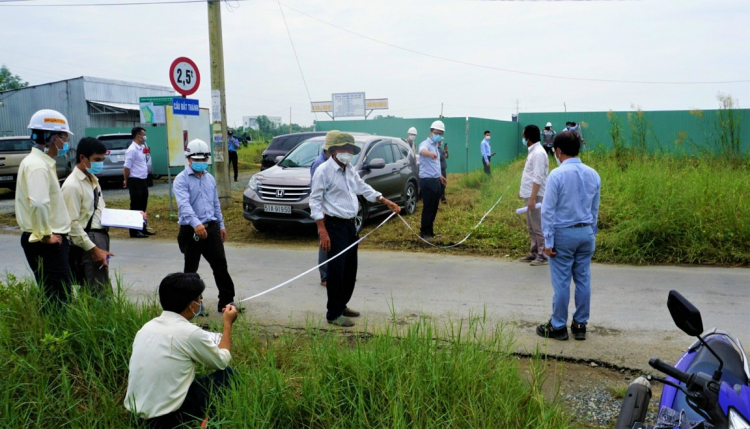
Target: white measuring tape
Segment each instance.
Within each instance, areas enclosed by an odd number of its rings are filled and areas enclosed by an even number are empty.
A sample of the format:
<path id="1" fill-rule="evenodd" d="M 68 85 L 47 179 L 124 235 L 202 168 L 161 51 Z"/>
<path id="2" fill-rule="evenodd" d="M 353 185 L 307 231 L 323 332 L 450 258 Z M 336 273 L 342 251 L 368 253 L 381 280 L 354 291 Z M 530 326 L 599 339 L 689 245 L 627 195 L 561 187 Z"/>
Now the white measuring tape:
<path id="1" fill-rule="evenodd" d="M 371 234 L 376 231 L 389 221 L 396 213 L 391 211 L 391 214 L 374 229 L 337 254 L 322 263 L 315 266 L 290 279 L 271 288 L 239 301 L 240 302 L 248 301 L 280 288 L 302 277 L 326 264 L 332 260 L 337 258 L 364 240 Z M 502 199 L 504 195 L 502 195 L 494 204 L 482 217 L 478 223 L 473 227 L 471 232 L 459 242 L 448 246 L 440 246 L 433 244 L 419 236 L 400 214 L 398 216 L 407 227 L 410 230 L 423 241 L 431 246 L 439 248 L 450 248 L 455 247 L 463 243 L 471 236 L 473 232 L 485 219 L 489 214 L 499 203 Z"/>

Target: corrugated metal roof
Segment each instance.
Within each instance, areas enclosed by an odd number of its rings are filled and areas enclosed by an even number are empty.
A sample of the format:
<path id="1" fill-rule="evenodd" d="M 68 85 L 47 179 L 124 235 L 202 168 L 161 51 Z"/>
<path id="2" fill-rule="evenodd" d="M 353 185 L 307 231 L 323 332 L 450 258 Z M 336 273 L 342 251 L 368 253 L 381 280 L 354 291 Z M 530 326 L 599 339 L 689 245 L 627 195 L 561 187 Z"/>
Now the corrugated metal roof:
<path id="1" fill-rule="evenodd" d="M 87 101 L 91 103 L 120 109 L 138 111 L 140 110 L 140 104 L 122 103 L 105 102 L 99 101 Z"/>

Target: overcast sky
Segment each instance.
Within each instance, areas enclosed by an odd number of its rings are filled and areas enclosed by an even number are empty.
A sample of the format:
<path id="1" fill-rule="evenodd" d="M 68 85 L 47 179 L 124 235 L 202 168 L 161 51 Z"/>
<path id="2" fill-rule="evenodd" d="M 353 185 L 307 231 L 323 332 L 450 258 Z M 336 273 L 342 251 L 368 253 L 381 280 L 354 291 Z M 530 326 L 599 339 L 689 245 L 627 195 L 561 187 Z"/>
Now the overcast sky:
<path id="1" fill-rule="evenodd" d="M 282 116 L 287 124 L 291 107 L 292 121 L 307 126 L 315 119 L 284 21 L 282 10 L 313 102 L 330 100 L 333 92 L 365 92 L 368 98 L 389 98 L 390 109 L 373 113 L 406 117 L 436 117 L 443 105 L 443 115 L 509 119 L 517 104 L 520 112 L 573 111 L 630 110 L 632 104 L 646 110 L 716 108 L 719 91 L 735 97 L 743 108 L 750 108 L 750 0 L 539 1 L 383 0 L 251 0 L 228 2 L 222 9 L 228 120 L 230 127 L 241 125 L 242 116 Z M 210 74 L 207 8 L 205 3 L 154 5 L 58 7 L 7 7 L 20 4 L 31 5 L 113 2 L 92 0 L 35 0 L 19 2 L 0 0 L 0 61 L 32 85 L 84 75 L 169 86 L 168 69 L 173 59 L 183 55 L 195 60 L 201 72 L 202 85 L 193 98 L 199 98 L 201 106 L 210 107 Z M 674 84 L 680 82 L 720 82 L 743 81 L 734 83 Z M 621 82 L 673 82 L 652 84 Z"/>

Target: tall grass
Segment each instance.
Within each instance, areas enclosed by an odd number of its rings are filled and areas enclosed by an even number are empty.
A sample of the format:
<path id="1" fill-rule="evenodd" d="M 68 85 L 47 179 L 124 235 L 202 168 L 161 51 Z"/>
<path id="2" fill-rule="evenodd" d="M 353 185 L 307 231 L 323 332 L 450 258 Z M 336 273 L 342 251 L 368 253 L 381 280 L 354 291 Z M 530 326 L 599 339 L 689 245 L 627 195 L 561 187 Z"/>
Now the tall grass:
<path id="1" fill-rule="evenodd" d="M 215 400 L 216 412 L 210 416 L 209 427 L 296 428 L 378 428 L 447 427 L 569 428 L 569 418 L 563 413 L 559 402 L 546 402 L 540 388 L 546 375 L 540 357 L 530 367 L 530 377 L 520 377 L 516 358 L 510 354 L 512 338 L 500 329 L 488 329 L 480 316 L 467 322 L 441 327 L 426 319 L 408 326 L 390 325 L 374 329 L 372 335 L 342 335 L 340 331 L 326 331 L 312 325 L 300 332 L 287 331 L 278 336 L 266 334 L 249 321 L 238 321 L 233 336 L 233 366 L 240 376 L 226 397 Z M 110 302 L 100 302 L 82 293 L 64 310 L 50 314 L 40 314 L 38 290 L 10 276 L 0 287 L 0 420 L 0 427 L 22 427 L 124 428 L 135 427 L 138 423 L 122 406 L 127 384 L 127 369 L 133 336 L 145 322 L 161 312 L 153 302 L 137 304 L 128 301 L 120 291 Z"/>

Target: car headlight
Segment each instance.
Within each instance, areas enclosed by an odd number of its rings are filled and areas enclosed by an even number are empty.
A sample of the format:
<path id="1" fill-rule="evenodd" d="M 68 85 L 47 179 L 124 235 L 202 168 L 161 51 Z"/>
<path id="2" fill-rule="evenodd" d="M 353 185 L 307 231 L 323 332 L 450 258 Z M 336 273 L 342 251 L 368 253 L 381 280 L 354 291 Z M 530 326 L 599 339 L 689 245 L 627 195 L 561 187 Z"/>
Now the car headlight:
<path id="1" fill-rule="evenodd" d="M 750 423 L 741 416 L 737 411 L 730 407 L 728 416 L 729 418 L 729 429 L 750 429 Z"/>
<path id="2" fill-rule="evenodd" d="M 251 177 L 248 184 L 248 189 L 252 189 L 252 190 L 257 192 L 260 182 L 256 174 Z"/>

